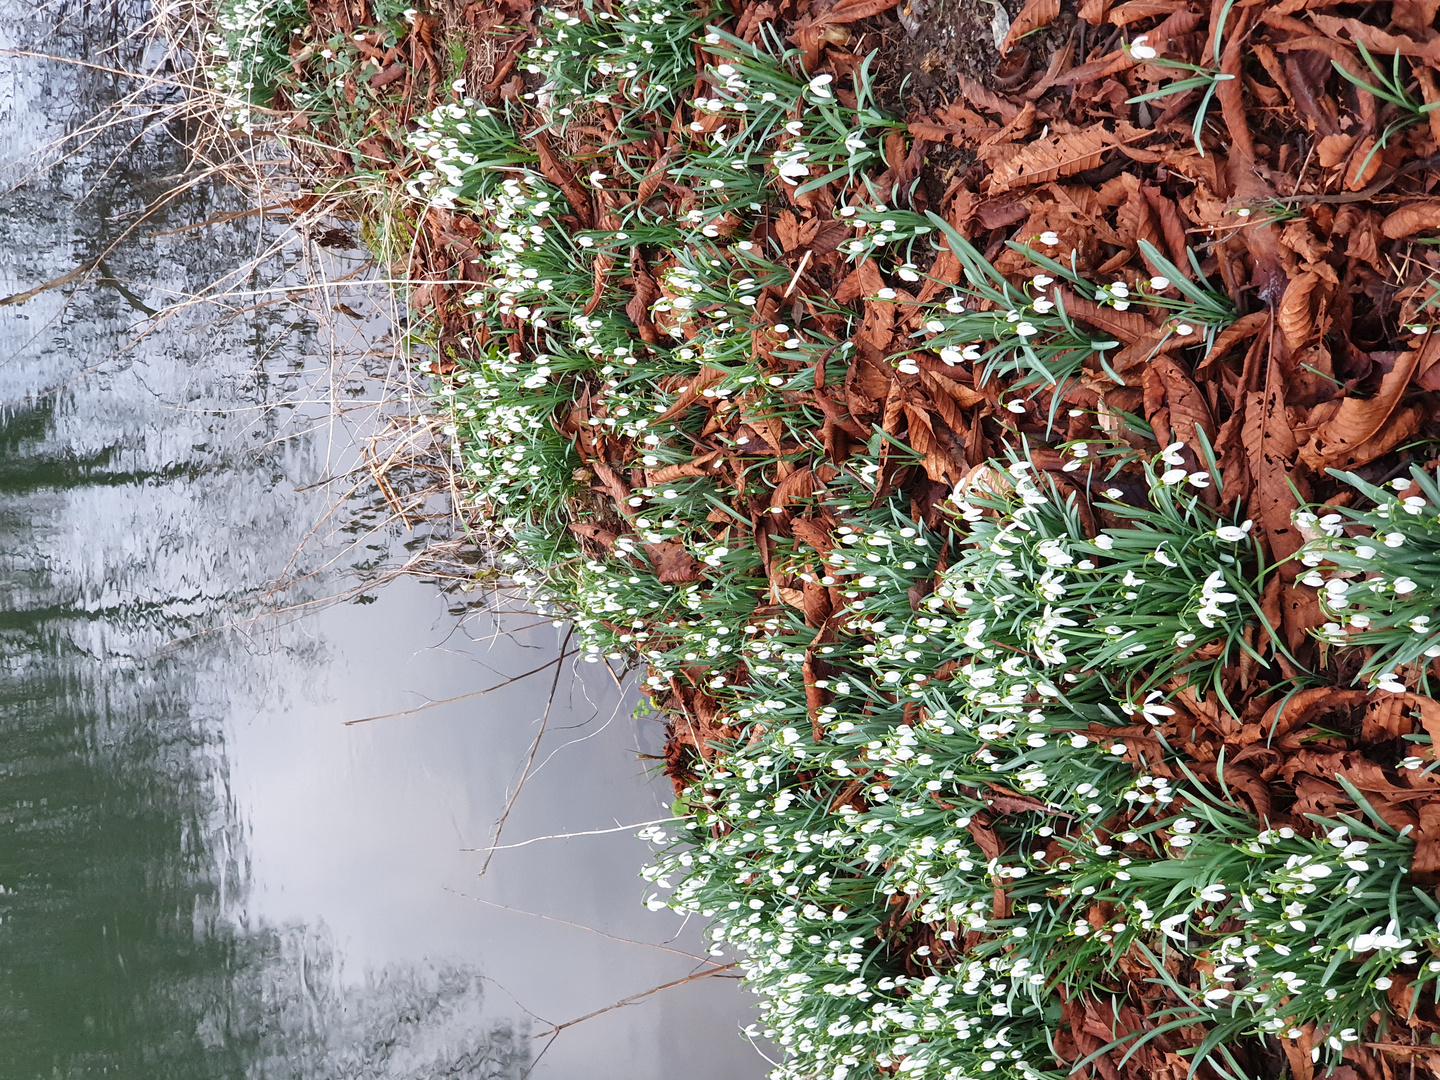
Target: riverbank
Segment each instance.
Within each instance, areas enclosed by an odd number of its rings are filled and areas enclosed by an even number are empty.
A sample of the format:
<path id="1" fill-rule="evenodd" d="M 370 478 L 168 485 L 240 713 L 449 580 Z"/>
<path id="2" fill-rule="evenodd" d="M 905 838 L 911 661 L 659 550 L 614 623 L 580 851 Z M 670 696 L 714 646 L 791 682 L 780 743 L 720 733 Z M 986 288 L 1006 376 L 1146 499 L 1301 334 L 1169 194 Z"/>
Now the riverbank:
<path id="1" fill-rule="evenodd" d="M 1440 805 L 1432 772 L 1440 490 L 1433 480 L 1440 342 L 1429 330 L 1436 266 L 1434 9 L 1417 3 L 1358 18 L 1316 4 L 1188 6 L 1175 0 L 930 10 L 881 0 L 691 11 L 648 0 L 562 12 L 531 7 L 253 6 L 221 15 L 236 124 L 284 138 L 317 186 L 349 194 L 378 255 L 408 280 L 412 328 L 453 434 L 457 511 L 476 532 L 506 540 L 508 567 L 544 610 L 570 619 L 591 658 L 639 663 L 653 705 L 670 719 L 665 767 L 677 786 L 676 826 L 655 830 L 654 900 L 711 919 L 716 952 L 737 951 L 787 1059 L 774 1076 L 1181 1076 L 1314 1076 L 1333 1066 L 1376 1077 L 1438 1067 Z"/>

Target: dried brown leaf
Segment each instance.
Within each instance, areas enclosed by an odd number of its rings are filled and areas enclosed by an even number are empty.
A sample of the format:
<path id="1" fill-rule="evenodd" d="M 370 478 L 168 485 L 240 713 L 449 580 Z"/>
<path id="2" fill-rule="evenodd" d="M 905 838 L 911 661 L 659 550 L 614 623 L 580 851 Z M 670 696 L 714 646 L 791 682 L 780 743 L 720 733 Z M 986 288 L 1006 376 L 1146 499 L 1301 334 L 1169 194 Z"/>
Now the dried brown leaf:
<path id="1" fill-rule="evenodd" d="M 1381 227 L 1383 234 L 1390 239 L 1402 239 L 1423 231 L 1431 231 L 1440 229 L 1440 199 L 1431 199 L 1408 204 L 1394 211 L 1384 218 Z"/>
<path id="2" fill-rule="evenodd" d="M 1036 139 L 995 167 L 988 181 L 987 193 L 992 196 L 1009 190 L 1013 187 L 1042 183 L 1100 166 L 1104 150 L 1114 145 L 1114 137 L 1097 125 L 1083 130 Z"/>
<path id="3" fill-rule="evenodd" d="M 1024 36 L 1048 25 L 1058 16 L 1060 9 L 1059 0 L 1026 0 L 1025 4 L 1012 20 L 1010 27 L 998 50 L 1002 57 L 1007 55 L 1012 47 Z"/>
<path id="4" fill-rule="evenodd" d="M 1413 427 L 1407 433 L 1408 418 L 1395 423 L 1389 423 L 1421 360 L 1422 350 L 1411 350 L 1401 355 L 1390 372 L 1385 375 L 1376 394 L 1367 400 L 1347 395 L 1341 402 L 1334 415 L 1320 425 L 1300 452 L 1302 460 L 1316 471 L 1334 467 L 1352 467 L 1372 460 L 1415 432 Z M 1425 348 L 1440 347 L 1440 339 L 1436 339 L 1433 346 L 1428 339 Z"/>

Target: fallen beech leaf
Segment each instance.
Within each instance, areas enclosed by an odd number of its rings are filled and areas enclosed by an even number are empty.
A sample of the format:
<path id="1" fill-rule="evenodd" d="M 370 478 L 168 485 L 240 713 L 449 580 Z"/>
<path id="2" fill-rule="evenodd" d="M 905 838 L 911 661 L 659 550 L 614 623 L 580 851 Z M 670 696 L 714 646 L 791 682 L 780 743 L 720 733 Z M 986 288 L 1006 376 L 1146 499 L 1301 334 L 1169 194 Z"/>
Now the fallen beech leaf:
<path id="1" fill-rule="evenodd" d="M 1317 159 L 1324 168 L 1332 168 L 1344 161 L 1355 141 L 1355 136 L 1341 133 L 1336 133 L 1323 137 L 1316 146 Z"/>
<path id="2" fill-rule="evenodd" d="M 1289 484 L 1289 470 L 1297 447 L 1286 411 L 1283 394 L 1284 381 L 1273 354 L 1268 365 L 1265 390 L 1247 394 L 1242 435 L 1253 483 L 1251 512 L 1269 544 L 1272 558 L 1278 560 L 1287 558 L 1300 548 L 1301 539 L 1291 520 L 1292 512 L 1300 506 Z"/>
<path id="3" fill-rule="evenodd" d="M 1048 25 L 1058 16 L 1060 9 L 1059 0 L 1027 0 L 1024 6 L 1012 20 L 1008 31 L 999 47 L 999 52 L 1002 57 L 1006 56 L 1014 45 L 1024 36 Z"/>
<path id="4" fill-rule="evenodd" d="M 656 569 L 659 581 L 668 584 L 681 584 L 701 579 L 701 563 L 693 557 L 683 544 L 676 541 L 668 540 L 643 546 Z"/>
<path id="5" fill-rule="evenodd" d="M 1380 434 L 1395 411 L 1417 368 L 1421 355 L 1420 350 L 1411 350 L 1401 355 L 1390 372 L 1385 375 L 1376 394 L 1368 399 L 1345 397 L 1334 415 L 1319 426 L 1300 452 L 1301 460 L 1318 472 L 1331 467 L 1352 467 L 1373 459 L 1408 436 L 1403 430 L 1406 425 L 1394 424 Z"/>
<path id="6" fill-rule="evenodd" d="M 1211 411 L 1201 391 L 1180 363 L 1167 355 L 1160 355 L 1146 368 L 1145 379 L 1147 393 L 1153 381 L 1163 391 L 1171 435 L 1165 442 L 1178 441 L 1186 443 L 1187 448 L 1199 445 L 1196 430 L 1203 432 L 1207 441 L 1213 446 L 1216 438 L 1216 429 Z"/>
<path id="7" fill-rule="evenodd" d="M 1392 212 L 1383 220 L 1381 228 L 1384 235 L 1390 239 L 1401 239 L 1422 231 L 1440 229 L 1440 200 L 1427 200 L 1422 202 L 1413 202 Z"/>
<path id="8" fill-rule="evenodd" d="M 707 467 L 722 455 L 722 450 L 715 450 L 686 462 L 670 465 L 654 471 L 647 471 L 646 478 L 648 486 L 660 485 L 685 476 L 709 476 L 712 471 Z"/>
<path id="9" fill-rule="evenodd" d="M 993 196 L 1018 186 L 1042 183 L 1100 166 L 1104 150 L 1114 145 L 1114 137 L 1097 125 L 1080 131 L 1035 139 L 995 167 L 989 179 L 987 193 Z"/>
<path id="10" fill-rule="evenodd" d="M 1314 327 L 1312 295 L 1320 280 L 1319 275 L 1313 271 L 1307 271 L 1290 281 L 1281 300 L 1276 317 L 1277 323 L 1283 337 L 1292 350 L 1300 348 L 1309 337 Z"/>
<path id="11" fill-rule="evenodd" d="M 1060 289 L 1062 306 L 1069 317 L 1094 327 L 1128 344 L 1138 341 L 1154 330 L 1144 317 L 1136 312 L 1120 312 L 1111 307 L 1103 306 L 1077 294 L 1070 287 Z"/>
<path id="12" fill-rule="evenodd" d="M 839 0 L 832 8 L 815 17 L 813 25 L 822 25 L 850 23 L 877 15 L 897 5 L 898 0 Z"/>
<path id="13" fill-rule="evenodd" d="M 1347 166 L 1345 185 L 1349 191 L 1360 191 L 1376 177 L 1383 163 L 1383 152 L 1375 151 L 1376 141 L 1373 136 L 1368 136 L 1355 147 L 1351 155 L 1351 164 Z"/>

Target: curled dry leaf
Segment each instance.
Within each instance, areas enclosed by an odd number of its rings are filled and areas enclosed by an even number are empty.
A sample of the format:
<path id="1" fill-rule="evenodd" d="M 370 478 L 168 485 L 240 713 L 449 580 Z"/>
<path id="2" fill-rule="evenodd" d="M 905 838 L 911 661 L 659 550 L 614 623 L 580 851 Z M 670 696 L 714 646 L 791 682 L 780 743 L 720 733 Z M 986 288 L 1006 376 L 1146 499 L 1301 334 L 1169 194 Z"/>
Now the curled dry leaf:
<path id="1" fill-rule="evenodd" d="M 1048 25 L 1058 16 L 1060 9 L 1059 0 L 1027 0 L 1024 6 L 1014 18 L 999 48 L 1000 56 L 1006 56 L 1016 43 L 1024 36 Z"/>
<path id="2" fill-rule="evenodd" d="M 1313 294 L 1320 281 L 1319 275 L 1313 271 L 1307 271 L 1290 281 L 1283 295 L 1276 316 L 1278 326 L 1287 345 L 1292 349 L 1299 349 L 1310 336 L 1314 328 Z"/>
<path id="3" fill-rule="evenodd" d="M 1381 228 L 1384 235 L 1390 239 L 1402 239 L 1423 231 L 1440 229 L 1440 200 L 1427 200 L 1408 204 L 1392 212 L 1383 220 Z"/>
<path id="4" fill-rule="evenodd" d="M 1413 410 L 1406 410 L 1398 422 L 1386 424 L 1394 414 L 1419 362 L 1421 351 L 1413 350 L 1401 355 L 1390 372 L 1385 375 L 1376 394 L 1367 400 L 1346 396 L 1333 415 L 1316 429 L 1308 443 L 1300 451 L 1300 458 L 1316 472 L 1333 467 L 1352 467 L 1370 461 L 1415 432 Z"/>

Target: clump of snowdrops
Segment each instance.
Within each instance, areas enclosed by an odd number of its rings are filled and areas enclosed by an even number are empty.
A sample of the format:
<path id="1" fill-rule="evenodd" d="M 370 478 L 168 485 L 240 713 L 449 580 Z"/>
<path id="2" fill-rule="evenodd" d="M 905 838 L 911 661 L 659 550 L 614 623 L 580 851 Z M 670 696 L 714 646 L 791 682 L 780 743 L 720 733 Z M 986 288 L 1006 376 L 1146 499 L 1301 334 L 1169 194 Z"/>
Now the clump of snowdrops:
<path id="1" fill-rule="evenodd" d="M 1319 590 L 1321 607 L 1330 619 L 1319 632 L 1322 641 L 1371 650 L 1360 671 L 1373 689 L 1400 694 L 1407 689 L 1401 669 L 1415 664 L 1420 687 L 1428 687 L 1428 661 L 1440 656 L 1440 491 L 1434 476 L 1418 467 L 1380 487 L 1350 473 L 1336 473 L 1372 503 L 1368 509 L 1323 506 L 1307 508 L 1295 515 L 1296 524 L 1319 536 L 1307 543 L 1298 556 L 1309 569 L 1298 580 Z"/>
<path id="2" fill-rule="evenodd" d="M 1234 1073 L 1233 1042 L 1317 1025 L 1316 1059 L 1334 1062 L 1363 1031 L 1395 979 L 1434 984 L 1440 964 L 1430 958 L 1440 904 L 1404 883 L 1412 846 L 1378 821 L 1334 820 L 1313 838 L 1264 828 L 1222 791 L 1203 788 L 1155 728 L 1137 735 L 1134 718 L 1156 725 L 1169 711 L 1155 692 L 1136 702 L 1112 670 L 1115 634 L 1060 639 L 1052 621 L 1061 606 L 1104 626 L 1105 606 L 1136 590 L 1136 566 L 1179 583 L 1164 605 L 1181 628 L 1165 627 L 1148 661 L 1176 673 L 1185 661 L 1175 633 L 1217 642 L 1255 613 L 1250 580 L 1238 569 L 1249 535 L 1243 525 L 1219 525 L 1201 503 L 1179 501 L 1154 467 L 1148 471 L 1153 518 L 1099 546 L 1083 537 L 1068 501 L 1019 461 L 992 474 L 985 493 L 958 493 L 959 554 L 934 595 L 912 609 L 911 589 L 932 579 L 948 537 L 910 520 L 893 500 L 870 509 L 863 465 L 835 486 L 833 510 L 843 522 L 823 579 L 852 601 L 842 632 L 826 641 L 794 619 L 734 624 L 746 676 L 720 696 L 742 736 L 684 792 L 678 824 L 646 833 L 664 849 L 648 876 L 672 892 L 650 902 L 711 919 L 714 950 L 739 949 L 749 982 L 764 998 L 764 1033 L 788 1051 L 774 1078 L 845 1077 L 876 1065 L 923 1078 L 1059 1077 L 1050 1048 L 1062 993 L 1107 996 L 1121 986 L 1121 956 L 1144 958 L 1182 1003 L 1160 1018 L 1161 1028 L 1203 1023 L 1211 1033 L 1199 1055 Z M 1218 600 L 1201 555 L 1235 557 L 1235 597 Z M 1164 958 L 1173 954 L 1210 961 L 1200 986 L 1175 985 Z M 1024 793 L 1019 806 L 1002 814 L 988 800 L 1003 789 Z M 1153 556 L 1174 549 L 1175 567 Z"/>

